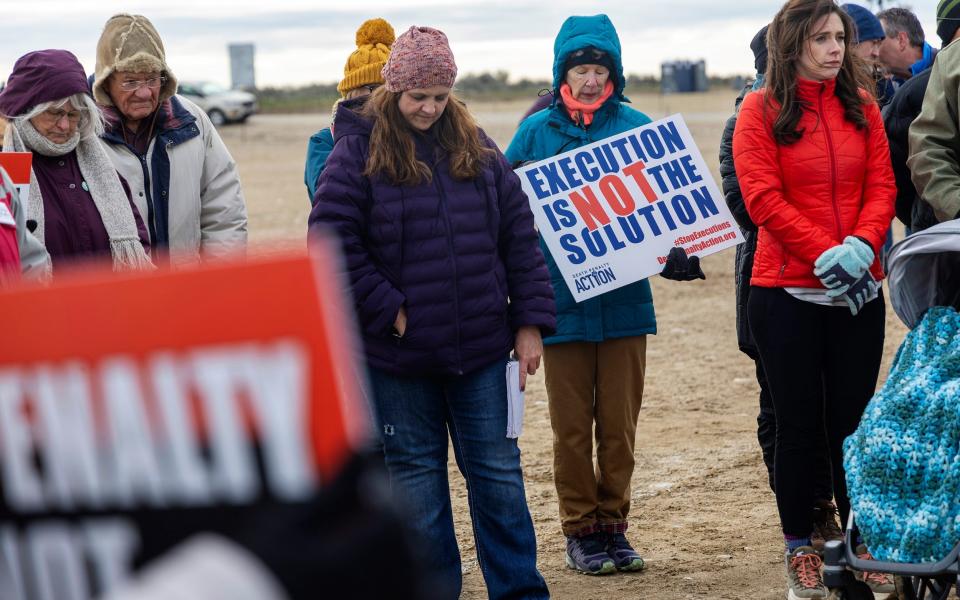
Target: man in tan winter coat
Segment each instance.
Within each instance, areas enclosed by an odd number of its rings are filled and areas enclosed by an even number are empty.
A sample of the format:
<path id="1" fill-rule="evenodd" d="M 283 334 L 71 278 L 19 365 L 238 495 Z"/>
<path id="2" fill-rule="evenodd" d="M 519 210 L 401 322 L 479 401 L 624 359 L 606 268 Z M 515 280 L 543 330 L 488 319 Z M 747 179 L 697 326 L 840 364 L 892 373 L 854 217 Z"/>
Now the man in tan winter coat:
<path id="1" fill-rule="evenodd" d="M 245 247 L 247 236 L 247 213 L 236 164 L 208 117 L 198 106 L 176 94 L 178 81 L 166 62 L 162 40 L 151 22 L 141 15 L 118 14 L 108 20 L 98 43 L 93 95 L 105 115 L 106 131 L 103 137 L 113 163 L 129 184 L 138 209 L 148 223 L 153 248 L 161 253 L 167 250 L 173 265 L 195 263 L 201 258 L 232 253 Z"/>
<path id="2" fill-rule="evenodd" d="M 924 94 L 920 113 L 909 127 L 909 155 L 907 162 L 918 197 L 931 207 L 935 220 L 941 222 L 960 218 L 960 118 L 957 113 L 960 100 L 960 37 L 960 6 L 956 1 L 940 0 L 937 10 L 937 32 L 944 44 L 929 72 L 929 80 Z"/>

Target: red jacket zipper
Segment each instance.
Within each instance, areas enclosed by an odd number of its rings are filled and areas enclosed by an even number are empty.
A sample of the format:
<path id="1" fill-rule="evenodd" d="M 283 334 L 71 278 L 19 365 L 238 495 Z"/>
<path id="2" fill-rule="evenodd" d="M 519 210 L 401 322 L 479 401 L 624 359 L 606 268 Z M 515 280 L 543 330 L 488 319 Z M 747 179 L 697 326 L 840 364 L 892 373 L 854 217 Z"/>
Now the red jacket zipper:
<path id="1" fill-rule="evenodd" d="M 818 97 L 820 112 L 819 116 L 822 123 L 827 140 L 828 155 L 829 155 L 831 171 L 831 199 L 834 215 L 836 228 L 837 240 L 842 242 L 842 230 L 839 209 L 836 199 L 837 166 L 835 157 L 831 131 L 828 124 L 823 102 L 823 94 L 826 87 L 826 83 L 822 83 Z"/>

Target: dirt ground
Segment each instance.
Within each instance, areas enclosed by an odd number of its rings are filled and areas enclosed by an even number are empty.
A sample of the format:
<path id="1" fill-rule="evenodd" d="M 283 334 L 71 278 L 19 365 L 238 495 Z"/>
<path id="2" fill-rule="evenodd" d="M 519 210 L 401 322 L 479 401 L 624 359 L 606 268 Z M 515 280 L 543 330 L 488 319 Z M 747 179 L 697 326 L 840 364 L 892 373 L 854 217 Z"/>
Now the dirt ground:
<path id="1" fill-rule="evenodd" d="M 734 320 L 733 250 L 727 250 L 702 261 L 707 281 L 682 283 L 652 278 L 659 333 L 648 341 L 648 362 L 644 401 L 639 423 L 629 536 L 648 564 L 645 572 L 595 578 L 576 574 L 565 567 L 552 472 L 552 438 L 542 378 L 538 373 L 528 388 L 525 430 L 520 440 L 528 501 L 537 533 L 540 569 L 554 597 L 562 599 L 783 599 L 782 546 L 774 500 L 768 488 L 756 438 L 757 387 L 752 362 L 737 350 Z M 265 251 L 282 246 L 304 244 L 309 204 L 302 179 L 307 137 L 328 122 L 329 114 L 307 115 L 257 115 L 246 125 L 223 128 L 223 137 L 238 162 L 249 208 L 251 242 Z M 634 106 L 655 118 L 681 112 L 718 181 L 717 152 L 723 124 L 730 113 L 736 93 L 729 89 L 702 94 L 669 96 L 649 95 L 633 96 Z M 451 489 L 463 561 L 465 600 L 487 597 L 476 557 L 463 482 L 451 457 Z M 483 126 L 505 149 L 526 103 L 480 104 L 470 107 Z M 906 331 L 888 307 L 885 358 L 878 387 L 888 371 L 890 361 Z"/>

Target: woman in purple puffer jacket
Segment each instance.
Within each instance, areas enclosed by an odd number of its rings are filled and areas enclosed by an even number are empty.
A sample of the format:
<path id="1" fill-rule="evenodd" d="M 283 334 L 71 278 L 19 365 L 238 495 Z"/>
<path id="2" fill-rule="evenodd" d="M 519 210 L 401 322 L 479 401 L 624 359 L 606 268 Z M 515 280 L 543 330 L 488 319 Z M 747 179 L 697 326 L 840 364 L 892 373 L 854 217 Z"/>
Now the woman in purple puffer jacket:
<path id="1" fill-rule="evenodd" d="M 520 360 L 521 384 L 538 368 L 542 351 L 541 336 L 555 330 L 554 298 L 529 205 L 518 180 L 501 153 L 451 93 L 457 69 L 445 35 L 435 29 L 413 27 L 398 38 L 383 72 L 385 82 L 362 107 L 340 105 L 335 122 L 336 143 L 318 183 L 315 206 L 310 217 L 311 233 L 324 224 L 339 233 L 361 330 L 386 463 L 395 492 L 403 499 L 443 597 L 458 598 L 461 585 L 461 565 L 454 531 L 447 476 L 448 431 L 460 469 L 466 479 L 478 557 L 491 598 L 547 598 L 548 590 L 536 567 L 536 539 L 526 504 L 517 441 L 506 438 L 507 412 L 505 365 L 512 349 Z"/>

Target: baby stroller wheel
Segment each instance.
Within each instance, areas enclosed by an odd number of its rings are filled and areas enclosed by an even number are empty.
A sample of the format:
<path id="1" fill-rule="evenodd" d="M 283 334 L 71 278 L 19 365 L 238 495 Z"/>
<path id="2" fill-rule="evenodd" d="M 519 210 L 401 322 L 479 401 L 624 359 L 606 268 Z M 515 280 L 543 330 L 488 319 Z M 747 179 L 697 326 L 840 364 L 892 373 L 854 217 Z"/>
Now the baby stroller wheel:
<path id="1" fill-rule="evenodd" d="M 840 588 L 832 590 L 828 600 L 874 600 L 874 594 L 867 584 L 860 581 L 854 581 L 840 589 Z"/>
<path id="2" fill-rule="evenodd" d="M 894 581 L 896 586 L 897 596 L 900 600 L 918 600 L 917 591 L 917 586 L 914 585 L 913 578 L 908 576 L 895 576 Z"/>

